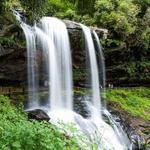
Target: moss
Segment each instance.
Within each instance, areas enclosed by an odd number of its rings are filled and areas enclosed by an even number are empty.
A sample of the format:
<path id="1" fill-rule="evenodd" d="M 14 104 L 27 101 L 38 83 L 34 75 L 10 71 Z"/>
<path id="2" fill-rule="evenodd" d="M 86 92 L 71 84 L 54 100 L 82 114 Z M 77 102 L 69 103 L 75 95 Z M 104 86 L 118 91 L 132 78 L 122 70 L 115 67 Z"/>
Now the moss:
<path id="1" fill-rule="evenodd" d="M 146 150 L 150 150 L 150 145 L 149 143 L 146 147 Z"/>
<path id="2" fill-rule="evenodd" d="M 74 93 L 75 95 L 79 95 L 84 96 L 90 93 L 90 89 L 78 87 L 77 87 L 75 88 L 74 89 Z"/>
<path id="3" fill-rule="evenodd" d="M 0 44 L 2 45 L 6 45 L 11 46 L 15 45 L 15 39 L 14 41 L 13 37 L 0 37 Z"/>
<path id="4" fill-rule="evenodd" d="M 150 120 L 150 116 L 149 112 L 150 108 L 150 88 L 138 87 L 140 88 L 131 88 L 123 89 L 119 88 L 117 89 L 113 89 L 107 90 L 106 97 L 107 95 L 107 101 L 110 102 L 114 102 L 120 105 L 122 109 L 126 111 L 132 115 L 133 116 L 142 118 L 146 120 Z"/>
<path id="5" fill-rule="evenodd" d="M 73 79 L 76 80 L 83 80 L 84 79 L 85 80 L 86 79 L 88 74 L 86 69 L 74 69 L 73 72 Z"/>

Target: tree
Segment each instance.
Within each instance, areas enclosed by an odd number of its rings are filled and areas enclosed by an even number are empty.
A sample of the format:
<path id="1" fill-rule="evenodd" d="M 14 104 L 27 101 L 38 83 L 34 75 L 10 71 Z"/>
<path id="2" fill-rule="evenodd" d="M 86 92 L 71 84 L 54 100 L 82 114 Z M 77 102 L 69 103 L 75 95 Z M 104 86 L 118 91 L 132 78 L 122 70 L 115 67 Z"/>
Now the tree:
<path id="1" fill-rule="evenodd" d="M 29 19 L 33 21 L 34 20 L 39 19 L 39 18 L 47 13 L 48 9 L 49 0 L 20 0 L 21 5 L 26 12 L 26 13 L 29 17 Z"/>
<path id="2" fill-rule="evenodd" d="M 96 2 L 95 9 L 96 9 L 95 16 L 96 22 L 98 26 L 101 26 L 108 29 L 112 32 L 116 34 L 117 34 L 118 37 L 124 39 L 135 31 L 137 20 L 136 15 L 138 14 L 139 10 L 138 6 L 133 4 L 131 0 L 120 0 L 116 1 L 112 0 L 99 0 Z"/>
<path id="3" fill-rule="evenodd" d="M 80 15 L 91 15 L 92 16 L 94 12 L 95 8 L 94 10 L 94 7 L 96 0 L 68 0 L 76 6 L 77 13 Z"/>

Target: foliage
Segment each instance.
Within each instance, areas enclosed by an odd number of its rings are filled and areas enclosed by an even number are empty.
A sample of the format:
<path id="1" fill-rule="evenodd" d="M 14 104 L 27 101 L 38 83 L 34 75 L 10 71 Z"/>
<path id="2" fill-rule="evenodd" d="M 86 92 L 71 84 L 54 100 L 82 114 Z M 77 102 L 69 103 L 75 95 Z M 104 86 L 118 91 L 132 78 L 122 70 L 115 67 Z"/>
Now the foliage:
<path id="1" fill-rule="evenodd" d="M 74 10 L 75 8 L 75 6 L 67 0 L 62 1 L 60 0 L 49 0 L 49 5 L 54 8 L 52 9 L 55 10 L 55 14 L 57 12 L 64 12 L 68 10 Z"/>
<path id="2" fill-rule="evenodd" d="M 107 39 L 101 41 L 102 44 L 106 46 L 108 47 L 106 48 L 110 48 L 108 49 L 112 51 L 112 49 L 115 50 L 118 50 L 118 47 L 124 47 L 125 43 L 125 42 L 122 41 L 117 39 L 111 39 L 107 38 Z M 116 48 L 117 46 L 117 49 Z M 115 49 L 113 49 L 113 48 L 114 48 Z"/>
<path id="3" fill-rule="evenodd" d="M 20 4 L 18 0 L 1 0 L 0 7 L 0 13 L 3 13 L 4 14 L 10 10 L 10 8 L 15 7 L 21 6 L 20 5 Z"/>
<path id="4" fill-rule="evenodd" d="M 81 88 L 77 87 L 75 88 L 74 89 L 74 95 L 79 95 L 84 96 L 89 95 L 90 91 L 91 93 L 90 89 L 86 88 L 83 88 L 79 87 Z"/>
<path id="5" fill-rule="evenodd" d="M 83 80 L 87 77 L 88 73 L 87 75 L 87 70 L 85 69 L 73 69 L 73 76 L 74 80 Z"/>
<path id="6" fill-rule="evenodd" d="M 29 20 L 33 22 L 35 20 L 37 20 L 41 17 L 46 15 L 49 16 L 56 16 L 62 18 L 70 16 L 68 17 L 70 18 L 74 13 L 74 8 L 75 8 L 73 4 L 66 0 L 65 1 L 57 0 L 27 0 L 28 1 L 24 0 L 20 0 L 21 4 L 21 5 L 24 9 L 28 15 Z"/>
<path id="7" fill-rule="evenodd" d="M 98 0 L 95 6 L 96 10 L 95 16 L 96 22 L 98 25 L 102 26 L 111 30 L 111 32 L 115 32 L 123 38 L 134 32 L 136 27 L 135 27 L 137 20 L 136 15 L 138 14 L 139 10 L 137 6 L 133 4 L 131 0 L 120 0 L 116 1 L 110 0 Z"/>
<path id="8" fill-rule="evenodd" d="M 78 15 L 79 14 L 84 15 L 88 15 L 93 16 L 94 11 L 95 11 L 94 7 L 96 0 L 76 0 L 75 2 Z"/>
<path id="9" fill-rule="evenodd" d="M 112 0 L 97 0 L 95 7 L 96 11 L 94 15 L 96 23 L 99 27 L 106 28 L 108 29 L 109 33 L 107 40 L 103 40 L 102 44 L 104 48 L 106 56 L 106 66 L 114 69 L 108 74 L 115 72 L 116 68 L 119 68 L 124 71 L 124 75 L 123 73 L 121 78 L 123 78 L 132 81 L 133 79 L 141 82 L 141 80 L 149 82 L 149 78 L 150 74 L 148 72 L 150 64 L 149 65 L 150 45 L 150 1 L 148 0 L 140 1 L 142 0 L 120 0 L 116 1 Z M 124 65 L 122 69 L 121 64 Z M 119 75 L 119 70 L 118 73 Z"/>
<path id="10" fill-rule="evenodd" d="M 15 41 L 13 37 L 0 37 L 0 44 L 2 45 L 6 45 L 11 46 L 15 45 Z"/>
<path id="11" fill-rule="evenodd" d="M 58 127 L 44 121 L 40 122 L 31 120 L 32 121 L 28 121 L 27 118 L 26 114 L 20 108 L 19 110 L 10 104 L 8 97 L 2 96 L 0 96 L 0 149 L 3 150 L 9 149 L 16 150 L 21 150 L 19 149 L 26 150 L 32 150 L 36 149 L 41 150 L 59 150 L 57 149 L 66 150 L 78 150 L 80 149 L 78 145 L 77 146 L 77 142 L 76 138 L 67 136 L 59 131 Z"/>
<path id="12" fill-rule="evenodd" d="M 23 7 L 27 14 L 30 18 L 30 20 L 34 21 L 32 20 L 35 19 L 35 20 L 40 18 L 41 16 L 45 15 L 46 11 L 47 13 L 48 7 L 48 2 L 50 1 L 46 0 L 20 0 L 21 6 Z"/>
<path id="13" fill-rule="evenodd" d="M 108 90 L 106 94 L 108 103 L 109 102 L 114 102 L 120 105 L 122 109 L 123 109 L 128 112 L 132 115 L 135 116 L 140 117 L 146 120 L 150 120 L 150 116 L 148 112 L 150 107 L 150 90 L 149 88 L 145 88 L 141 87 L 141 88 L 117 89 L 112 89 Z"/>
<path id="14" fill-rule="evenodd" d="M 146 145 L 146 150 L 149 150 L 150 148 L 150 144 Z"/>

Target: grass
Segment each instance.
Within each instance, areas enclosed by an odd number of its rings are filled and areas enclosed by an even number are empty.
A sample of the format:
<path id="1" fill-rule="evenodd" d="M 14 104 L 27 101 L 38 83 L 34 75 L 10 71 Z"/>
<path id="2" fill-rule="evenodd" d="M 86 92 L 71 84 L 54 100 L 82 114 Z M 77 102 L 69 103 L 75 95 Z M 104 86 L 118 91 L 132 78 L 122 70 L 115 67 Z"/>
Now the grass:
<path id="1" fill-rule="evenodd" d="M 106 94 L 108 103 L 109 102 L 113 102 L 119 104 L 123 110 L 127 111 L 129 113 L 133 116 L 143 118 L 145 120 L 150 120 L 150 88 L 138 87 L 140 88 L 126 88 L 108 89 Z"/>

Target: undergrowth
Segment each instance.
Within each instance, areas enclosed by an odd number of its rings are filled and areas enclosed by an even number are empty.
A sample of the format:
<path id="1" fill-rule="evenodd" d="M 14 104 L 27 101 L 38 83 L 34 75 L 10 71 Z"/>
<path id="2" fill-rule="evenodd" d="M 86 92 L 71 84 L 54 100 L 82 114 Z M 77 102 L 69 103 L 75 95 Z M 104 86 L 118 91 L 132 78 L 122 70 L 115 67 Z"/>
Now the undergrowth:
<path id="1" fill-rule="evenodd" d="M 66 135 L 59 131 L 58 127 L 49 123 L 44 121 L 40 122 L 33 120 L 28 120 L 27 116 L 20 107 L 18 110 L 16 107 L 11 105 L 8 97 L 2 96 L 0 94 L 0 149 L 3 150 L 79 150 L 81 149 L 77 143 L 77 139 L 73 137 L 70 137 Z"/>

